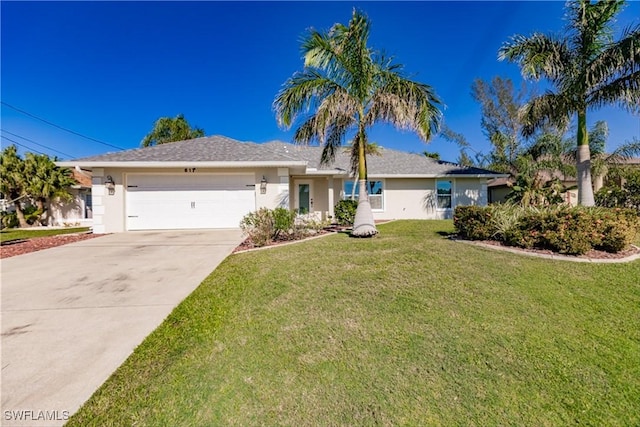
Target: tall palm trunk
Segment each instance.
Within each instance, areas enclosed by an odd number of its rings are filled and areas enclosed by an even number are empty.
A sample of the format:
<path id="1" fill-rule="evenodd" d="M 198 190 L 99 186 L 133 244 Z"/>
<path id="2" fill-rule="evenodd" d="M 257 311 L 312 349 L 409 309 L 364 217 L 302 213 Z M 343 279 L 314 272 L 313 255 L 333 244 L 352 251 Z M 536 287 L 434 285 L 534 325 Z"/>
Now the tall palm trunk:
<path id="1" fill-rule="evenodd" d="M 577 162 L 578 200 L 578 204 L 585 206 L 595 206 L 595 200 L 592 186 L 591 169 L 591 159 L 586 120 L 586 110 L 582 109 L 578 114 L 578 129 L 577 138 L 578 142 L 577 153 Z"/>
<path id="2" fill-rule="evenodd" d="M 359 237 L 369 237 L 378 233 L 375 224 L 371 207 L 368 196 L 367 183 L 366 160 L 365 153 L 366 139 L 363 128 L 361 128 L 357 137 L 358 149 L 359 170 L 358 171 L 359 179 L 358 183 L 359 187 L 359 199 L 353 226 L 352 236 Z"/>

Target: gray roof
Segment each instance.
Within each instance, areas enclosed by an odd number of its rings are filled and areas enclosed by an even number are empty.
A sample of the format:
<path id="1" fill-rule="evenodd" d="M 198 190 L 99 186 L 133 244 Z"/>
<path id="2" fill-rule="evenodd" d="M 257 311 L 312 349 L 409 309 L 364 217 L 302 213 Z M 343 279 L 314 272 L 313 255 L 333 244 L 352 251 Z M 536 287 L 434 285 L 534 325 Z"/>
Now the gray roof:
<path id="1" fill-rule="evenodd" d="M 306 163 L 308 174 L 310 169 L 321 171 L 349 172 L 349 154 L 341 149 L 337 151 L 335 162 L 330 165 L 320 165 L 322 146 L 301 146 L 279 141 L 264 143 L 242 142 L 222 136 L 212 136 L 111 153 L 78 159 L 67 163 L 83 166 L 100 163 L 157 162 L 283 162 L 297 162 Z M 370 176 L 409 175 L 473 175 L 502 176 L 502 174 L 483 169 L 460 166 L 451 162 L 440 161 L 417 154 L 382 148 L 380 156 L 372 155 L 367 156 L 367 164 Z"/>

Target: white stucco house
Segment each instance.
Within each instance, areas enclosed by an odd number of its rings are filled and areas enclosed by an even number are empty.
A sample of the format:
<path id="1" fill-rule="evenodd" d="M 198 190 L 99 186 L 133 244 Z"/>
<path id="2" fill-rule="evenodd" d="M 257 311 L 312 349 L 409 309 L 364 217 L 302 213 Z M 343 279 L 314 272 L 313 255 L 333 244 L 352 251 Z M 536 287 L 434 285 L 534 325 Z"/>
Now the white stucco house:
<path id="1" fill-rule="evenodd" d="M 338 200 L 351 197 L 353 190 L 353 178 L 349 176 L 349 156 L 341 151 L 337 154 L 335 163 L 329 166 L 320 165 L 322 147 L 298 146 L 278 141 L 259 144 L 234 140 L 223 136 L 213 136 L 111 153 L 69 161 L 58 162 L 58 166 L 77 167 L 93 172 L 92 211 L 94 232 L 101 233 L 159 229 L 236 228 L 244 215 L 261 207 L 275 208 L 279 206 L 325 218 L 333 216 L 334 207 Z M 450 217 L 456 205 L 487 205 L 487 180 L 505 175 L 481 169 L 464 167 L 414 154 L 383 148 L 381 156 L 368 156 L 370 198 L 376 219 L 433 219 Z"/>

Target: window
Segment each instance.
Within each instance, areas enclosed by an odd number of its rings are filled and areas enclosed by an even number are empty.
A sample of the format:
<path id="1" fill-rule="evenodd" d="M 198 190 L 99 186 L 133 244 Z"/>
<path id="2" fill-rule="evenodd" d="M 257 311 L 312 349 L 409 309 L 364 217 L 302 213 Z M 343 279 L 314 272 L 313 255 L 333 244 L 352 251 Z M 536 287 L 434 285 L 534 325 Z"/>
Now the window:
<path id="1" fill-rule="evenodd" d="M 383 181 L 368 181 L 367 184 L 370 204 L 373 210 L 384 210 L 383 197 L 383 188 L 384 186 Z M 355 200 L 357 200 L 359 195 L 358 183 L 355 184 L 355 194 L 354 191 L 354 182 L 351 180 L 345 180 L 343 189 L 344 193 L 343 199 L 350 199 L 353 192 Z"/>
<path id="2" fill-rule="evenodd" d="M 438 209 L 452 209 L 452 181 L 448 180 L 437 180 L 437 205 Z"/>

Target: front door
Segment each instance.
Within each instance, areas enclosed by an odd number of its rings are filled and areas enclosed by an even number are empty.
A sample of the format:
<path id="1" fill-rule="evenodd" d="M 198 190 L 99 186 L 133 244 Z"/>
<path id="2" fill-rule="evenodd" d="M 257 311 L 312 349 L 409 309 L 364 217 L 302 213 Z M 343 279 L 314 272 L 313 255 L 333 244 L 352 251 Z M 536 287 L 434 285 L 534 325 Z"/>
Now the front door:
<path id="1" fill-rule="evenodd" d="M 310 213 L 314 211 L 313 206 L 313 189 L 311 181 L 307 180 L 302 181 L 297 181 L 296 186 L 296 193 L 295 205 L 296 211 L 300 214 L 306 214 Z"/>

